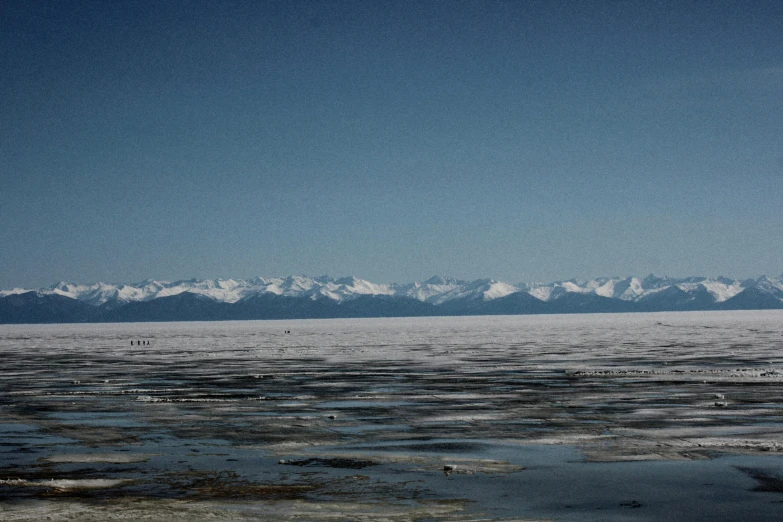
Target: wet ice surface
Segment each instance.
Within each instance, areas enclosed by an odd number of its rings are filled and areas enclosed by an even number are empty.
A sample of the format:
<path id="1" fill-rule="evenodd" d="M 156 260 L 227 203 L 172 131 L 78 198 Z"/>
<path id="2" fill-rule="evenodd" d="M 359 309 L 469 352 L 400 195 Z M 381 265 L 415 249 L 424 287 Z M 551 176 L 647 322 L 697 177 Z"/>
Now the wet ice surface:
<path id="1" fill-rule="evenodd" d="M 214 515 L 220 519 L 408 519 L 703 520 L 779 520 L 783 509 L 783 409 L 783 312 L 715 312 L 709 313 L 388 319 L 98 325 L 0 326 L 0 520 L 77 516 L 81 519 L 138 518 L 152 514 L 172 520 Z"/>

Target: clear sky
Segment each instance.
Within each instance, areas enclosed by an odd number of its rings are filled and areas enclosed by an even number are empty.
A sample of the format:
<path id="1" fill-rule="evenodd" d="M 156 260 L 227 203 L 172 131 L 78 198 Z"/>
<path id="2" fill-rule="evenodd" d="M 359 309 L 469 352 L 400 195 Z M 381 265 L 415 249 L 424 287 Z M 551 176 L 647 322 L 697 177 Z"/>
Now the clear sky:
<path id="1" fill-rule="evenodd" d="M 783 1 L 493 1 L 360 1 L 354 2 L 252 1 L 46 2 L 5 0 L 0 9 L 0 288 L 47 286 L 59 280 L 80 282 L 290 275 L 352 275 L 377 282 L 410 282 L 438 274 L 466 279 L 490 277 L 511 282 L 653 274 L 750 277 L 783 273 Z"/>

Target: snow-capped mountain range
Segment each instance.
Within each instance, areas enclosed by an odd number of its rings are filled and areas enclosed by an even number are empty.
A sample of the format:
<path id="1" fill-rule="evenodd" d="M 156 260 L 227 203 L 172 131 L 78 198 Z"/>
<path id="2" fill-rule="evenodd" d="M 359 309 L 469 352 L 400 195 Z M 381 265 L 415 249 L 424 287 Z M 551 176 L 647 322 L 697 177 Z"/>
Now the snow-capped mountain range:
<path id="1" fill-rule="evenodd" d="M 332 301 L 339 303 L 365 296 L 385 296 L 413 299 L 436 306 L 457 300 L 490 301 L 523 292 L 543 302 L 552 302 L 567 294 L 591 295 L 629 302 L 640 302 L 664 291 L 702 296 L 715 303 L 724 303 L 750 287 L 783 302 L 783 276 L 776 278 L 763 276 L 756 279 L 737 280 L 724 277 L 712 278 L 701 277 L 671 278 L 650 275 L 644 278 L 630 277 L 597 278 L 585 281 L 573 280 L 544 283 L 520 283 L 514 284 L 488 279 L 465 281 L 437 276 L 422 282 L 399 284 L 378 284 L 352 277 L 343 278 L 296 276 L 272 278 L 198 280 L 194 279 L 171 282 L 148 280 L 132 284 L 99 283 L 83 284 L 60 282 L 50 287 L 32 290 L 18 288 L 0 291 L 0 298 L 33 292 L 40 296 L 57 295 L 73 299 L 92 306 L 114 308 L 135 302 L 145 302 L 186 293 L 202 296 L 221 303 L 237 303 L 255 296 L 269 295 Z"/>

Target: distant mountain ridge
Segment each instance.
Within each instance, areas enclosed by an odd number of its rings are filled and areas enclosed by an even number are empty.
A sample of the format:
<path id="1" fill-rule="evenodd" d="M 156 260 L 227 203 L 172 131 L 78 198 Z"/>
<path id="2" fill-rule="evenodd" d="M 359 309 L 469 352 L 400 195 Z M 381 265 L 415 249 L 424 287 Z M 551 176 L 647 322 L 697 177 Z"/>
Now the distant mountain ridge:
<path id="1" fill-rule="evenodd" d="M 611 277 L 543 283 L 508 283 L 491 279 L 466 281 L 436 276 L 422 282 L 398 284 L 378 284 L 352 277 L 343 278 L 298 276 L 271 278 L 162 281 L 147 280 L 132 284 L 95 283 L 83 284 L 60 282 L 47 288 L 2 290 L 0 294 L 0 323 L 27 323 L 268 319 L 453 315 L 621 312 L 783 308 L 783 276 L 740 280 L 723 277 L 714 278 L 700 277 L 673 278 L 650 275 L 646 277 Z"/>

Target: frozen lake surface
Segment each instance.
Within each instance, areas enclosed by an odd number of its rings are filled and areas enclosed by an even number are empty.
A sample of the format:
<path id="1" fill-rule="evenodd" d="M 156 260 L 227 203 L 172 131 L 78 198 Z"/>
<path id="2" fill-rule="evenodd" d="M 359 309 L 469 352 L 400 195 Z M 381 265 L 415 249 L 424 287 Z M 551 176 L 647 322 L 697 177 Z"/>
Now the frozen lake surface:
<path id="1" fill-rule="evenodd" d="M 3 325 L 0 334 L 0 520 L 74 519 L 262 520 L 781 520 L 783 507 L 783 311 L 595 315 L 63 325 Z"/>

